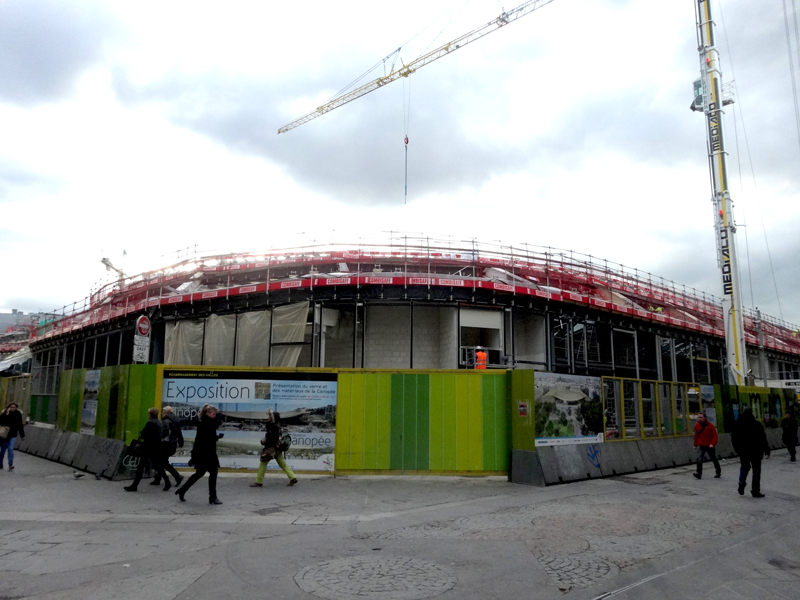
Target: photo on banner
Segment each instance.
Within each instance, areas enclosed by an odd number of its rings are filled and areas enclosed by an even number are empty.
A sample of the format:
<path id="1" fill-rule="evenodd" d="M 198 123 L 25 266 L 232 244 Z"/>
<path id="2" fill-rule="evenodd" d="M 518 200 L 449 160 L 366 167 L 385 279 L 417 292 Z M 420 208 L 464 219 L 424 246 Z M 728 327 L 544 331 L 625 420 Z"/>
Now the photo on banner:
<path id="1" fill-rule="evenodd" d="M 534 410 L 536 435 L 535 446 L 541 446 L 603 442 L 602 379 L 597 377 L 541 373 L 537 372 L 534 381 Z"/>
<path id="2" fill-rule="evenodd" d="M 207 371 L 167 369 L 163 373 L 162 394 L 162 406 L 172 406 L 175 414 L 181 421 L 185 444 L 170 460 L 175 466 L 187 466 L 197 428 L 199 412 L 205 403 L 219 407 L 222 424 L 217 432 L 225 435 L 216 445 L 221 467 L 257 469 L 263 447 L 259 441 L 264 437 L 268 409 L 279 413 L 282 425 L 293 441 L 286 455 L 287 462 L 293 470 L 331 472 L 334 467 L 337 377 L 334 373 L 268 372 L 216 369 Z M 280 469 L 274 460 L 267 465 L 269 470 Z"/>
<path id="3" fill-rule="evenodd" d="M 95 370 L 86 370 L 84 380 L 84 391 L 81 418 L 80 432 L 83 433 L 94 435 L 96 423 L 98 400 L 98 394 L 100 382 L 101 370 L 97 369 Z"/>

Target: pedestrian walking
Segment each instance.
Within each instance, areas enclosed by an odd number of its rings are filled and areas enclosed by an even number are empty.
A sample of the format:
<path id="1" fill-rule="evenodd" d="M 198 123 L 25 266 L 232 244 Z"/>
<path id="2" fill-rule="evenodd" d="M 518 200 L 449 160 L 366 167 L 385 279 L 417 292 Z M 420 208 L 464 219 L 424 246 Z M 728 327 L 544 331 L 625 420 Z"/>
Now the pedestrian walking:
<path id="1" fill-rule="evenodd" d="M 781 422 L 782 434 L 782 440 L 789 452 L 791 462 L 796 462 L 796 447 L 798 444 L 798 423 L 791 411 L 789 411 L 784 417 Z"/>
<path id="2" fill-rule="evenodd" d="M 283 440 L 285 433 L 280 424 L 280 413 L 274 412 L 270 408 L 267 412 L 266 432 L 265 437 L 260 441 L 264 448 L 261 454 L 260 461 L 255 482 L 249 485 L 252 487 L 262 487 L 268 461 L 274 459 L 289 479 L 288 486 L 293 486 L 298 482 L 297 477 L 285 461 L 285 450 L 289 448 Z"/>
<path id="3" fill-rule="evenodd" d="M 178 487 L 185 478 L 169 463 L 169 458 L 175 454 L 178 448 L 183 448 L 184 442 L 179 419 L 174 414 L 174 409 L 170 406 L 164 406 L 162 410 L 161 459 L 161 463 L 162 469 L 165 475 L 164 480 L 165 483 L 163 491 L 167 491 L 172 487 L 167 473 L 172 474 Z M 150 485 L 160 485 L 160 476 L 156 475 Z"/>
<path id="4" fill-rule="evenodd" d="M 219 461 L 216 451 L 216 442 L 225 435 L 217 432 L 221 422 L 217 419 L 218 411 L 217 407 L 207 404 L 200 410 L 200 419 L 191 453 L 190 465 L 194 465 L 195 473 L 191 475 L 183 486 L 178 488 L 175 493 L 181 501 L 185 501 L 185 494 L 191 486 L 209 472 L 209 504 L 218 505 L 223 503 L 217 498 L 216 487 L 219 465 Z"/>
<path id="5" fill-rule="evenodd" d="M 136 492 L 143 475 L 144 470 L 149 460 L 156 473 L 156 477 L 160 478 L 165 476 L 162 469 L 161 448 L 161 434 L 162 426 L 159 417 L 159 409 L 154 407 L 148 410 L 148 420 L 140 433 L 139 438 L 142 442 L 137 469 L 134 481 L 131 485 L 124 487 L 124 490 L 130 492 Z"/>
<path id="6" fill-rule="evenodd" d="M 697 422 L 694 429 L 694 446 L 696 450 L 696 472 L 693 474 L 695 478 L 701 479 L 702 475 L 704 455 L 708 455 L 712 462 L 715 468 L 715 478 L 721 478 L 721 468 L 717 458 L 715 449 L 718 442 L 718 433 L 714 424 L 707 420 L 706 412 L 700 412 L 697 416 Z"/>
<path id="7" fill-rule="evenodd" d="M 751 489 L 751 494 L 755 499 L 764 497 L 760 490 L 761 478 L 761 462 L 763 457 L 769 458 L 770 450 L 763 425 L 755 419 L 751 409 L 747 407 L 736 421 L 732 435 L 732 441 L 734 449 L 739 456 L 741 465 L 738 488 L 738 494 L 744 495 L 748 473 L 752 469 L 753 475 Z"/>
<path id="8" fill-rule="evenodd" d="M 14 470 L 14 449 L 18 437 L 25 438 L 22 415 L 16 403 L 10 402 L 0 414 L 0 469 L 4 469 L 3 465 L 6 453 L 8 454 L 8 471 Z"/>

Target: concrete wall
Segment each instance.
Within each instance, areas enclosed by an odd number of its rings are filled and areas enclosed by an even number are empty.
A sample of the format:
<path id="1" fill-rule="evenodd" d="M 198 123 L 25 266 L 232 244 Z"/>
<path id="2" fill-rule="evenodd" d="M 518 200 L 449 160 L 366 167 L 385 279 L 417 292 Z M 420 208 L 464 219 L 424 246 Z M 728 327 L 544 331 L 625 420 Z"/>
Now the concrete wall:
<path id="1" fill-rule="evenodd" d="M 413 314 L 413 369 L 456 369 L 458 365 L 457 344 L 457 316 L 456 307 L 415 306 Z"/>
<path id="2" fill-rule="evenodd" d="M 515 361 L 532 361 L 546 363 L 547 357 L 546 320 L 544 316 L 516 309 L 513 313 L 513 336 Z M 518 362 L 515 368 L 524 369 L 530 369 L 545 370 L 545 366 L 529 364 Z"/>
<path id="3" fill-rule="evenodd" d="M 365 354 L 365 368 L 408 369 L 411 365 L 411 306 L 377 306 L 369 305 L 367 308 Z"/>

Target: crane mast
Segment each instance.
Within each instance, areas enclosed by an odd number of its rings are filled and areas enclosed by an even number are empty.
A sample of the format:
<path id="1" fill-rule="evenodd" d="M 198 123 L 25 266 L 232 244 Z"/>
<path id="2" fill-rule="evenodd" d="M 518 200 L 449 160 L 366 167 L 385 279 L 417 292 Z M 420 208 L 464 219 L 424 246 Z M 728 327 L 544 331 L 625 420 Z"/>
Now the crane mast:
<path id="1" fill-rule="evenodd" d="M 719 61 L 719 53 L 715 47 L 714 34 L 714 23 L 711 16 L 710 0 L 696 0 L 696 18 L 701 68 L 701 79 L 695 82 L 695 98 L 691 110 L 703 111 L 706 117 L 708 158 L 713 190 L 713 201 L 718 258 L 723 292 L 722 306 L 725 334 L 729 384 L 744 385 L 747 372 L 747 361 L 741 291 L 740 287 L 733 207 L 728 186 L 728 178 L 723 131 L 723 106 L 733 102 L 723 98 L 723 87 Z"/>

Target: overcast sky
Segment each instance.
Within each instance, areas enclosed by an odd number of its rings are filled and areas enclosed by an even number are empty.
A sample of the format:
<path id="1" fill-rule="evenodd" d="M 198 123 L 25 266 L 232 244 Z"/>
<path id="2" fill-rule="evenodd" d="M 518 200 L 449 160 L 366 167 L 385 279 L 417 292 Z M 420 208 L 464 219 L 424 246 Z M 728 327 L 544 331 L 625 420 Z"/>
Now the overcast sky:
<path id="1" fill-rule="evenodd" d="M 400 57 L 407 62 L 516 6 L 493 0 L 407 0 L 400 4 L 368 2 L 135 2 L 5 0 L 0 3 L 0 254 L 4 271 L 0 309 L 50 310 L 84 297 L 106 272 L 99 259 L 108 257 L 131 273 L 164 266 L 172 259 L 159 257 L 189 246 L 218 251 L 254 251 L 318 238 L 344 242 L 390 230 L 563 248 L 611 260 L 720 295 L 703 115 L 689 111 L 693 81 L 700 75 L 692 0 L 558 0 L 397 82 L 282 135 L 276 129 L 315 108 L 407 40 Z M 737 106 L 725 115 L 731 188 L 738 225 L 745 305 L 754 304 L 780 318 L 774 273 L 784 319 L 800 324 L 800 146 L 795 118 L 782 0 L 713 0 L 725 81 L 736 80 Z M 409 135 L 408 204 L 404 205 L 404 134 Z M 800 55 L 793 46 L 795 76 L 800 83 Z"/>

